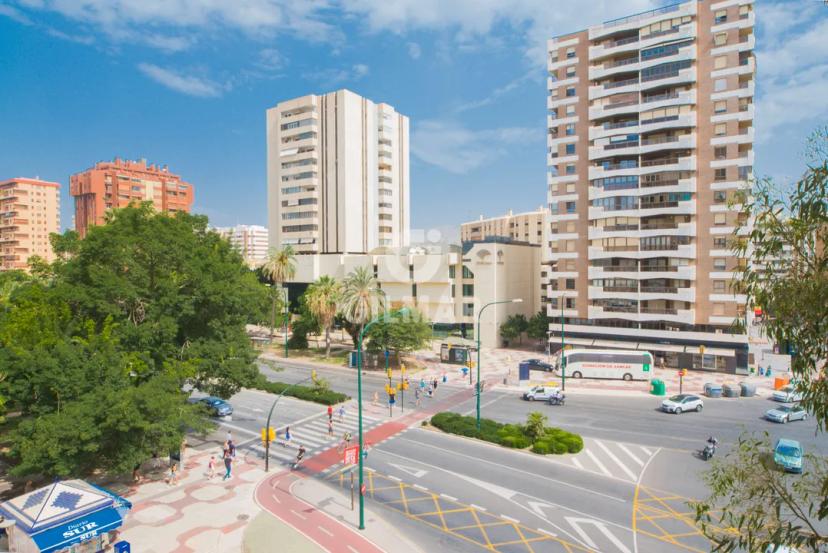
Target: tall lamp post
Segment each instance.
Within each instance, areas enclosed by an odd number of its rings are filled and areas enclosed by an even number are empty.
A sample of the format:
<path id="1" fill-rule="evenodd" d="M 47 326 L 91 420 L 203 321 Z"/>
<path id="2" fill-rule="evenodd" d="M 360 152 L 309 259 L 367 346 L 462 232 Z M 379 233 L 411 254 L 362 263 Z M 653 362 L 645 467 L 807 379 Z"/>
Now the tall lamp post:
<path id="1" fill-rule="evenodd" d="M 359 428 L 358 473 L 359 471 L 359 530 L 365 530 L 364 513 L 364 495 L 362 491 L 364 479 L 363 450 L 364 446 L 363 433 L 363 409 L 362 386 L 362 349 L 363 339 L 366 332 L 373 324 L 385 318 L 385 315 L 376 317 L 367 323 L 362 329 L 358 337 L 357 366 L 358 424 Z M 408 313 L 409 309 L 404 307 L 397 313 L 402 316 Z"/>
<path id="2" fill-rule="evenodd" d="M 285 358 L 289 357 L 288 356 L 288 328 L 289 306 L 289 297 L 287 288 L 283 288 L 285 297 L 284 318 L 284 338 Z"/>
<path id="3" fill-rule="evenodd" d="M 489 302 L 482 307 L 478 313 L 477 322 L 477 374 L 476 397 L 476 425 L 478 430 L 480 429 L 481 409 L 481 392 L 480 388 L 481 382 L 481 325 L 481 315 L 486 308 L 492 305 L 510 303 L 522 303 L 522 298 L 516 298 L 514 299 Z"/>
<path id="4" fill-rule="evenodd" d="M 566 378 L 565 373 L 566 365 L 566 361 L 564 349 L 564 300 L 563 295 L 560 299 L 561 303 L 561 350 L 560 354 L 561 364 L 562 386 L 562 391 L 565 391 L 565 382 Z"/>
<path id="5" fill-rule="evenodd" d="M 267 473 L 269 470 L 269 448 L 271 440 L 270 439 L 270 425 L 272 414 L 276 405 L 282 398 L 287 391 L 294 387 L 304 383 L 309 380 L 316 380 L 316 372 L 314 369 L 311 376 L 301 380 L 285 388 L 274 401 L 268 414 L 264 435 L 265 437 L 265 468 Z"/>

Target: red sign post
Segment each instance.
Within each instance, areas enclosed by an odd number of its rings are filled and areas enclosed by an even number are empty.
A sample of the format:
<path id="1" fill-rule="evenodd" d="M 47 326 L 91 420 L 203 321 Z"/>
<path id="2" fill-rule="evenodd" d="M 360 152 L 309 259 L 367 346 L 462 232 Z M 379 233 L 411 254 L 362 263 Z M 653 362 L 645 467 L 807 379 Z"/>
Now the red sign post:
<path id="1" fill-rule="evenodd" d="M 346 465 L 352 465 L 358 462 L 359 449 L 358 445 L 346 448 L 345 448 L 344 452 L 343 463 Z"/>

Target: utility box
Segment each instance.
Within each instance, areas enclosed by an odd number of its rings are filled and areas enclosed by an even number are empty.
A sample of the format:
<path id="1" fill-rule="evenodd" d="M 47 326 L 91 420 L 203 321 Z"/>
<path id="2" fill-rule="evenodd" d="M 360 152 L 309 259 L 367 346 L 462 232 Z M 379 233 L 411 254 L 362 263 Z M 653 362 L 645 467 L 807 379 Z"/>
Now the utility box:
<path id="1" fill-rule="evenodd" d="M 653 379 L 650 383 L 650 394 L 658 396 L 664 396 L 666 393 L 666 386 L 663 380 L 659 379 Z"/>
<path id="2" fill-rule="evenodd" d="M 520 362 L 519 365 L 519 381 L 526 381 L 530 380 L 530 364 L 527 362 Z"/>

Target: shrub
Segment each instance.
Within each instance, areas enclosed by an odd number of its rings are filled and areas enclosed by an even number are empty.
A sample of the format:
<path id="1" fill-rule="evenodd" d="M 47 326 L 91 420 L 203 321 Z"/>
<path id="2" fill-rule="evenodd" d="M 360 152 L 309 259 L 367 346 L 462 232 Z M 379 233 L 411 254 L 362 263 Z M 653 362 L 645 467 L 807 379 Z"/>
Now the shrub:
<path id="1" fill-rule="evenodd" d="M 533 445 L 531 450 L 533 453 L 545 455 L 550 453 L 550 445 L 548 442 L 540 440 L 542 441 L 536 441 Z"/>
<path id="2" fill-rule="evenodd" d="M 582 437 L 575 434 L 571 434 L 560 442 L 565 444 L 567 448 L 568 453 L 577 453 L 581 451 L 584 446 Z"/>
<path id="3" fill-rule="evenodd" d="M 268 381 L 264 376 L 260 376 L 254 384 L 255 388 L 274 394 L 280 394 L 284 392 L 284 395 L 325 405 L 332 405 L 346 401 L 350 396 L 327 389 L 319 387 L 310 387 L 298 385 L 292 385 L 281 382 Z"/>
<path id="4" fill-rule="evenodd" d="M 552 452 L 555 454 L 562 454 L 567 453 L 568 450 L 566 445 L 562 442 L 554 442 L 550 445 L 552 445 Z"/>

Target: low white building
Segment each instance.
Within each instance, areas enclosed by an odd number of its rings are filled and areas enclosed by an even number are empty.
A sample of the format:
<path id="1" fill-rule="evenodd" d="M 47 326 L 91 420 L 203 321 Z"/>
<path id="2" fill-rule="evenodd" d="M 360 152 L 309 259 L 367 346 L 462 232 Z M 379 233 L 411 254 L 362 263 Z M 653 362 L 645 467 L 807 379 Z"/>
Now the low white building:
<path id="1" fill-rule="evenodd" d="M 393 308 L 405 306 L 415 307 L 434 323 L 467 330 L 469 339 L 475 336 L 473 329 L 481 309 L 490 302 L 515 299 L 521 299 L 521 303 L 502 303 L 487 308 L 481 319 L 481 342 L 484 347 L 502 346 L 498 328 L 510 315 L 521 314 L 529 317 L 541 310 L 541 248 L 537 245 L 500 239 L 496 240 L 466 243 L 463 248 L 456 246 L 418 246 L 403 248 L 378 248 L 367 254 L 326 254 L 297 256 L 297 269 L 293 283 L 310 283 L 324 275 L 341 280 L 358 267 L 364 267 L 373 273 Z"/>
<path id="2" fill-rule="evenodd" d="M 267 227 L 256 225 L 237 225 L 233 227 L 215 228 L 216 232 L 227 238 L 231 243 L 243 257 L 248 265 L 252 267 L 260 265 L 267 259 L 268 253 L 268 237 L 269 235 Z"/>

